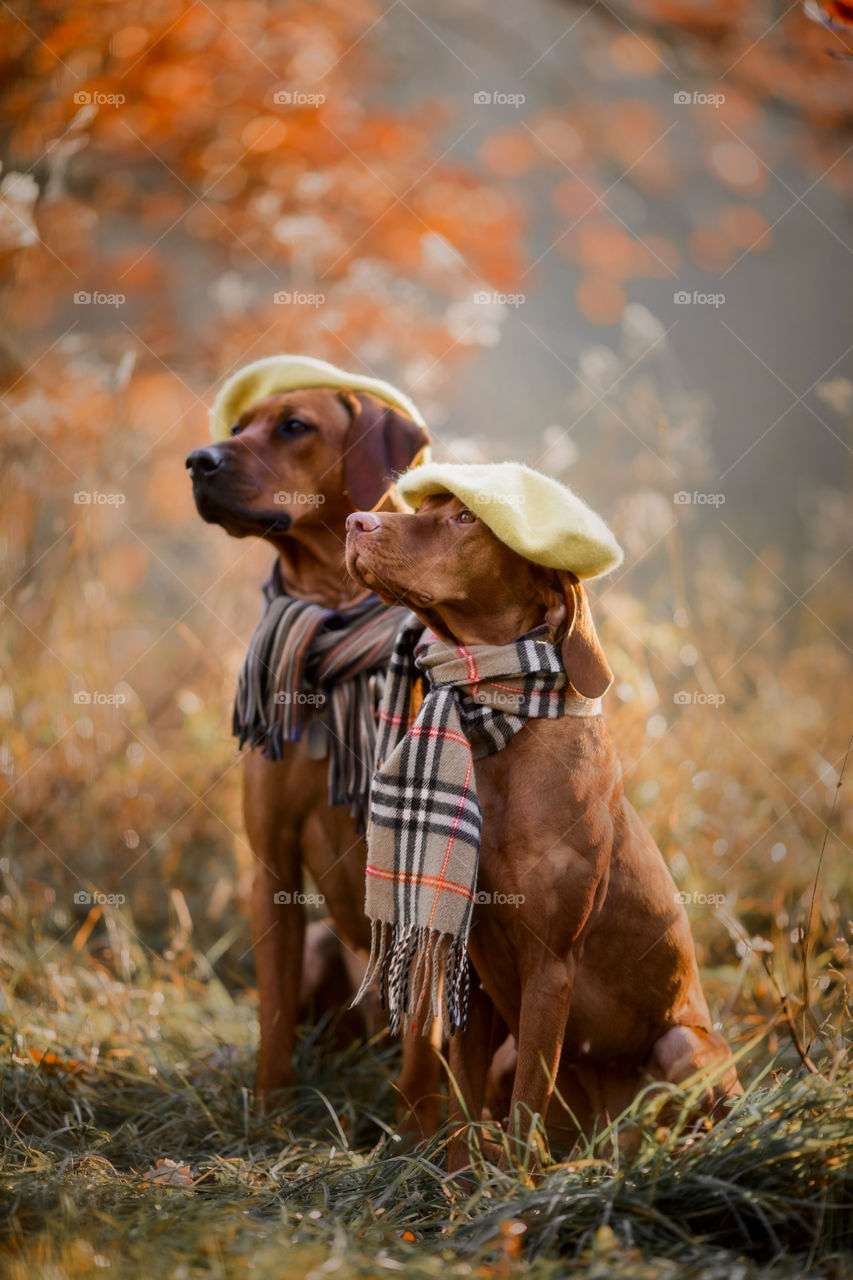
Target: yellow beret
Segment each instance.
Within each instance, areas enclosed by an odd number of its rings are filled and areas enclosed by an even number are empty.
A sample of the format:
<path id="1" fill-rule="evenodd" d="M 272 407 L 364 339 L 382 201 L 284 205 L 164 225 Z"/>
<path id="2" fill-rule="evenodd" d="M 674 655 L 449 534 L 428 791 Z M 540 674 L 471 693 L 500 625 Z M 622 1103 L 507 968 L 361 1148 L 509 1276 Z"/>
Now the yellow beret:
<path id="1" fill-rule="evenodd" d="M 216 441 L 229 438 L 234 423 L 251 405 L 269 396 L 293 390 L 328 387 L 368 392 L 405 414 L 421 427 L 427 425 L 413 402 L 393 385 L 380 379 L 347 372 L 327 362 L 311 357 L 293 354 L 287 354 L 261 359 L 245 366 L 228 378 L 219 391 L 209 412 L 211 436 Z"/>
<path id="2" fill-rule="evenodd" d="M 427 463 L 405 473 L 398 481 L 398 493 L 415 509 L 427 495 L 452 493 L 486 525 L 498 539 L 531 562 L 551 568 L 572 571 L 579 578 L 593 578 L 613 570 L 622 562 L 624 553 L 606 524 L 583 500 L 561 483 L 520 463 L 504 462 L 488 464 L 453 464 Z"/>

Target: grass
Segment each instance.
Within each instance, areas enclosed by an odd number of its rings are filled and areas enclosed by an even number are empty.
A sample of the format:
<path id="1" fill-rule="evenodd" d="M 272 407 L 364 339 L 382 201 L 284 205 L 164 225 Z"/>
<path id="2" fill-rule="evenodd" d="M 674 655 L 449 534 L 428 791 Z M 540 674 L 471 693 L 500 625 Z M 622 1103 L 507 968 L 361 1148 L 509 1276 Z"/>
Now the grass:
<path id="1" fill-rule="evenodd" d="M 697 1136 L 679 1123 L 664 1131 L 657 1120 L 661 1098 L 642 1098 L 606 1132 L 532 1178 L 522 1167 L 505 1172 L 478 1159 L 467 1182 L 447 1178 L 441 1141 L 405 1151 L 392 1130 L 395 1045 L 354 1045 L 334 1053 L 323 1029 L 306 1030 L 299 1044 L 297 1087 L 267 1116 L 256 1107 L 250 1084 L 256 1032 L 252 992 L 226 989 L 200 957 L 184 952 L 168 962 L 138 948 L 123 917 L 114 913 L 107 928 L 90 930 L 83 947 L 68 939 L 49 945 L 13 931 L 3 949 L 2 1110 L 5 1133 L 0 1175 L 2 1272 L 13 1280 L 106 1274 L 135 1277 L 328 1276 L 505 1276 L 664 1277 L 845 1276 L 853 1272 L 853 1082 L 839 1038 L 822 1040 L 821 1074 L 808 1073 L 793 1052 L 778 1052 L 775 1061 L 745 1045 L 747 1095 L 710 1131 Z M 622 1127 L 640 1128 L 642 1137 L 632 1156 L 618 1155 L 611 1140 Z"/>

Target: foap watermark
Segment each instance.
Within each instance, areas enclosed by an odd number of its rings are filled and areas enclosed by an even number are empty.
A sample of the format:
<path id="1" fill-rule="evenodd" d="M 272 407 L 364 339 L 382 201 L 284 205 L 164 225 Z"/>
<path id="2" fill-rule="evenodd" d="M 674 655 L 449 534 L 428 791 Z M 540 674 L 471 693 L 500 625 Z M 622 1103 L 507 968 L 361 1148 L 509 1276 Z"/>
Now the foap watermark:
<path id="1" fill-rule="evenodd" d="M 510 93 L 502 91 L 488 91 L 483 90 L 473 92 L 473 103 L 478 106 L 489 105 L 504 105 L 519 108 L 526 102 L 526 95 L 522 93 Z"/>
<path id="2" fill-rule="evenodd" d="M 75 705 L 94 705 L 121 706 L 127 703 L 127 696 L 121 692 L 89 691 L 83 691 L 73 693 L 73 701 Z"/>
<path id="3" fill-rule="evenodd" d="M 73 98 L 75 105 L 82 106 L 88 105 L 103 106 L 112 106 L 117 108 L 125 104 L 127 100 L 126 95 L 119 93 L 108 93 L 100 91 L 88 91 L 82 90 L 74 93 Z"/>
<path id="4" fill-rule="evenodd" d="M 696 90 L 692 91 L 674 91 L 673 100 L 675 105 L 694 105 L 713 106 L 716 110 L 726 102 L 726 96 L 722 93 L 711 93 Z"/>
<path id="5" fill-rule="evenodd" d="M 324 494 L 300 491 L 277 491 L 274 495 L 274 501 L 277 505 L 320 506 L 327 500 Z"/>
<path id="6" fill-rule="evenodd" d="M 296 291 L 279 291 L 274 294 L 274 303 L 278 305 L 289 305 L 312 306 L 316 309 L 324 305 L 326 300 L 325 294 L 319 293 L 311 293 Z"/>
<path id="7" fill-rule="evenodd" d="M 503 707 L 514 711 L 518 709 L 523 696 L 521 692 L 515 693 L 508 691 L 502 691 L 491 687 L 488 693 L 479 688 L 472 694 L 475 702 L 497 708 Z"/>
<path id="8" fill-rule="evenodd" d="M 327 699 L 325 694 L 315 691 L 278 691 L 274 696 L 274 702 L 279 705 L 292 705 L 321 707 L 325 705 Z"/>
<path id="9" fill-rule="evenodd" d="M 285 891 L 276 891 L 273 895 L 273 902 L 280 905 L 290 905 L 295 904 L 309 906 L 322 906 L 326 903 L 325 895 L 318 893 L 307 893 L 300 891 L 295 892 Z"/>
<path id="10" fill-rule="evenodd" d="M 523 500 L 520 494 L 493 494 L 482 492 L 475 495 L 475 501 L 477 505 L 484 504 L 488 504 L 500 506 L 505 506 L 520 509 L 523 505 Z"/>
<path id="11" fill-rule="evenodd" d="M 478 890 L 474 894 L 474 902 L 478 905 L 505 905 L 517 907 L 523 905 L 527 899 L 524 894 L 511 894 Z"/>
<path id="12" fill-rule="evenodd" d="M 127 296 L 122 293 L 113 293 L 81 291 L 76 291 L 73 300 L 75 305 L 98 305 L 118 307 L 124 305 Z"/>
<path id="13" fill-rule="evenodd" d="M 677 891 L 674 896 L 674 901 L 682 905 L 690 905 L 709 906 L 717 909 L 722 907 L 725 902 L 725 894 L 711 894 L 695 891 L 691 892 Z"/>
<path id="14" fill-rule="evenodd" d="M 75 905 L 97 905 L 122 906 L 127 900 L 125 894 L 113 893 L 108 894 L 97 891 L 90 891 L 81 889 L 74 892 L 73 899 Z"/>
<path id="15" fill-rule="evenodd" d="M 720 507 L 726 502 L 725 494 L 699 491 L 679 491 L 674 493 L 673 500 L 675 505 L 691 505 Z"/>
<path id="16" fill-rule="evenodd" d="M 474 293 L 473 300 L 476 305 L 497 306 L 504 306 L 518 308 L 526 303 L 526 295 L 519 293 L 512 293 L 508 294 L 497 291 L 489 291 L 484 290 Z"/>
<path id="17" fill-rule="evenodd" d="M 119 492 L 106 492 L 94 490 L 96 491 L 76 491 L 73 497 L 74 505 L 114 506 L 119 507 L 126 503 L 126 494 Z"/>
<path id="18" fill-rule="evenodd" d="M 308 92 L 300 90 L 278 90 L 273 95 L 273 100 L 276 105 L 307 107 L 317 107 L 323 105 L 326 101 L 326 95 L 319 92 Z"/>
<path id="19" fill-rule="evenodd" d="M 676 705 L 704 705 L 716 707 L 721 707 L 726 701 L 725 695 L 721 693 L 704 693 L 697 691 L 678 690 L 674 695 L 673 700 Z"/>
<path id="20" fill-rule="evenodd" d="M 691 291 L 681 290 L 674 293 L 673 297 L 675 305 L 688 305 L 711 306 L 717 308 L 725 304 L 726 296 L 721 293 L 705 293 L 697 290 Z"/>

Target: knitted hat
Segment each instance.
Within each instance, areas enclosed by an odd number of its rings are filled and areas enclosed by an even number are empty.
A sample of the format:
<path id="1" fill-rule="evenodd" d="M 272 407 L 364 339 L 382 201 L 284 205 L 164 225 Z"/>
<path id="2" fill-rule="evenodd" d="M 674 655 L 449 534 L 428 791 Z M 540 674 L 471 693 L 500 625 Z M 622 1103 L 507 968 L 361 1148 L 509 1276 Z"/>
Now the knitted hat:
<path id="1" fill-rule="evenodd" d="M 421 427 L 427 426 L 411 400 L 391 384 L 379 379 L 346 372 L 327 362 L 315 358 L 292 354 L 264 358 L 244 366 L 229 378 L 219 390 L 209 414 L 211 434 L 216 442 L 228 438 L 238 417 L 254 403 L 269 396 L 292 390 L 329 387 L 368 392 L 405 414 Z"/>
<path id="2" fill-rule="evenodd" d="M 398 481 L 398 493 L 415 509 L 427 495 L 452 493 L 486 525 L 497 538 L 526 559 L 550 568 L 573 571 L 578 578 L 592 578 L 615 569 L 623 560 L 623 552 L 603 520 L 566 486 L 520 463 L 504 462 L 488 464 L 451 464 L 427 463 L 404 474 Z"/>

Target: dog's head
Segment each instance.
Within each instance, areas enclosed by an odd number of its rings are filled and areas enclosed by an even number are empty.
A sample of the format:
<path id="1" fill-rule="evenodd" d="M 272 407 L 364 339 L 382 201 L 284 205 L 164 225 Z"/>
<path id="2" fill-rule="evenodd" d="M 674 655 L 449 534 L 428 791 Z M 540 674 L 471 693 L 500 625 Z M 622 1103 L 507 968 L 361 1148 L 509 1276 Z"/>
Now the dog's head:
<path id="1" fill-rule="evenodd" d="M 575 690 L 585 697 L 596 698 L 605 692 L 613 678 L 596 632 L 585 590 L 574 573 L 533 564 L 506 545 L 457 498 L 447 493 L 426 497 L 414 514 L 357 512 L 347 519 L 347 567 L 354 580 L 377 594 L 389 604 L 406 604 L 441 638 L 459 643 L 509 643 L 544 622 L 549 626 L 553 639 L 561 645 L 564 665 Z"/>
<path id="2" fill-rule="evenodd" d="M 342 523 L 347 513 L 358 507 L 370 508 L 377 505 L 392 484 L 395 475 L 407 469 L 429 441 L 426 431 L 405 415 L 371 395 L 326 387 L 271 395 L 249 407 L 232 426 L 231 438 L 196 450 L 187 457 L 197 509 L 204 520 L 222 525 L 233 537 L 260 536 L 275 542 L 300 526 Z"/>

